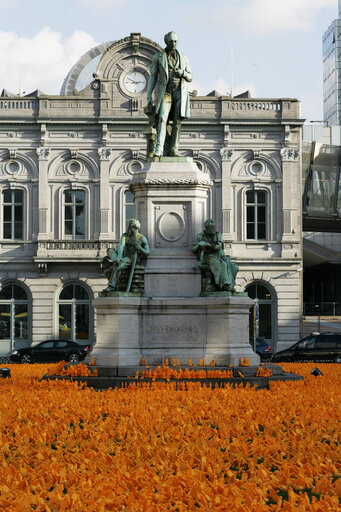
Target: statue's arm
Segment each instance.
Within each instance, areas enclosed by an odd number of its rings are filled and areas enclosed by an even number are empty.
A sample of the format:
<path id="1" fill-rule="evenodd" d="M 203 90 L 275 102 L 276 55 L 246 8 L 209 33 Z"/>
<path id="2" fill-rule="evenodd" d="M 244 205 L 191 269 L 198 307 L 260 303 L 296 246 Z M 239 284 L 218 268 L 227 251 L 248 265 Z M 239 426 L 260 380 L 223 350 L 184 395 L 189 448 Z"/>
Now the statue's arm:
<path id="1" fill-rule="evenodd" d="M 148 103 L 152 103 L 152 93 L 155 87 L 156 81 L 157 81 L 158 69 L 158 55 L 156 54 L 153 59 L 151 68 L 151 72 L 148 83 L 147 95 L 147 99 Z"/>
<path id="2" fill-rule="evenodd" d="M 180 70 L 180 76 L 186 80 L 187 82 L 191 82 L 193 80 L 193 76 L 188 59 L 185 56 L 184 61 L 185 64 L 184 69 Z"/>
<path id="3" fill-rule="evenodd" d="M 195 253 L 196 253 L 200 250 L 204 250 L 204 246 L 205 248 L 208 244 L 204 240 L 203 241 L 201 236 L 199 233 L 193 243 L 192 251 Z"/>
<path id="4" fill-rule="evenodd" d="M 125 234 L 123 234 L 120 239 L 119 245 L 118 246 L 115 252 L 114 261 L 119 262 L 122 258 L 123 251 L 125 244 L 126 239 Z"/>

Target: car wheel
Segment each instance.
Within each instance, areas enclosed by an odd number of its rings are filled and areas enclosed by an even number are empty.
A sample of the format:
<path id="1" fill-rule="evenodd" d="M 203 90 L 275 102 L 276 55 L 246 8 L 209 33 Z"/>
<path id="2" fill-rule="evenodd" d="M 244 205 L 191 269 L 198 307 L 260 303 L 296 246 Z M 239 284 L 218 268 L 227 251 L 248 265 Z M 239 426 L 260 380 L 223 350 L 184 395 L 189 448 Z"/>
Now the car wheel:
<path id="1" fill-rule="evenodd" d="M 336 357 L 335 362 L 337 363 L 341 363 L 341 356 L 340 355 Z"/>
<path id="2" fill-rule="evenodd" d="M 30 354 L 23 354 L 20 359 L 20 362 L 23 363 L 30 363 L 32 362 L 32 358 Z"/>
<path id="3" fill-rule="evenodd" d="M 71 353 L 68 357 L 68 362 L 71 363 L 78 363 L 80 359 L 79 355 L 75 353 Z"/>

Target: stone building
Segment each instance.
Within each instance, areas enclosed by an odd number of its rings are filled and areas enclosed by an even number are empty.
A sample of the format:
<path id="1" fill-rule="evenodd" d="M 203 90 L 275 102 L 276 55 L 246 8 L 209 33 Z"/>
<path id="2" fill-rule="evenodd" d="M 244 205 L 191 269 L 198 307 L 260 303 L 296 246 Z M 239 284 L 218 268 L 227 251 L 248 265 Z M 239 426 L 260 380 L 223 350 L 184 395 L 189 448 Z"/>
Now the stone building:
<path id="1" fill-rule="evenodd" d="M 134 215 L 134 198 L 129 189 L 130 178 L 143 167 L 146 161 L 146 141 L 142 130 L 148 125 L 143 110 L 146 105 L 146 84 L 153 55 L 161 47 L 137 32 L 127 38 L 94 47 L 78 61 L 64 81 L 60 96 L 47 96 L 38 91 L 23 97 L 15 96 L 4 90 L 0 99 L 0 281 L 0 354 L 50 338 L 70 337 L 80 342 L 96 342 L 96 320 L 91 302 L 107 284 L 100 269 L 100 261 L 109 246 L 114 245 L 125 230 L 127 220 Z M 214 218 L 223 236 L 226 251 L 238 265 L 237 288 L 257 299 L 251 326 L 257 328 L 257 336 L 266 338 L 275 349 L 281 349 L 299 338 L 302 303 L 302 260 L 300 135 L 302 123 L 299 112 L 299 102 L 294 99 L 257 99 L 223 96 L 214 91 L 206 96 L 198 96 L 194 90 L 191 94 L 191 118 L 183 123 L 179 153 L 191 157 L 212 180 L 208 210 L 203 217 Z"/>

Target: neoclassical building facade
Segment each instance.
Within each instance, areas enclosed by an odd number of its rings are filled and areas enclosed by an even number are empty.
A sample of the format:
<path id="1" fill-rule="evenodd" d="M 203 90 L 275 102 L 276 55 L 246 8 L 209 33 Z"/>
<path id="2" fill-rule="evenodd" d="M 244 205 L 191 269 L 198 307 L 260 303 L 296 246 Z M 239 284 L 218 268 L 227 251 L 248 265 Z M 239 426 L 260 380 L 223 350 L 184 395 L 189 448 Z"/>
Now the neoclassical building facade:
<path id="1" fill-rule="evenodd" d="M 134 197 L 128 188 L 132 176 L 144 166 L 146 159 L 146 140 L 143 131 L 148 121 L 144 113 L 149 72 L 153 56 L 161 47 L 137 32 L 121 40 L 110 42 L 89 50 L 70 71 L 63 84 L 60 96 L 47 96 L 38 91 L 21 98 L 3 90 L 0 105 L 0 355 L 9 354 L 11 350 L 52 338 L 71 338 L 80 342 L 96 343 L 96 322 L 91 302 L 107 284 L 99 264 L 107 248 L 117 243 L 129 219 L 134 216 Z M 239 266 L 237 281 L 238 291 L 247 291 L 256 304 L 250 318 L 250 329 L 256 329 L 256 336 L 266 338 L 275 350 L 282 348 L 299 338 L 302 304 L 301 148 L 299 102 L 294 99 L 258 99 L 223 96 L 215 91 L 206 96 L 198 96 L 194 90 L 191 94 L 191 118 L 183 122 L 179 153 L 191 157 L 212 180 L 207 217 L 214 218 L 225 242 L 225 250 Z"/>

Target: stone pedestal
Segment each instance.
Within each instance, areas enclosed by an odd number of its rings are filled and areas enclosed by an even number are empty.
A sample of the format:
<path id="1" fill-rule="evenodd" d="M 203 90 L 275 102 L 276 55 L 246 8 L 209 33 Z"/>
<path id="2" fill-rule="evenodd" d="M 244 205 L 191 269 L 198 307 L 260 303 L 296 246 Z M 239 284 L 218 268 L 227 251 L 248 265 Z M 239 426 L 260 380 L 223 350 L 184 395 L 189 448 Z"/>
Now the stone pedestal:
<path id="1" fill-rule="evenodd" d="M 147 296 L 158 297 L 195 297 L 200 294 L 201 278 L 196 259 L 192 252 L 192 244 L 196 234 L 202 230 L 203 224 L 208 216 L 208 193 L 212 184 L 209 175 L 200 171 L 191 158 L 180 158 L 162 157 L 150 162 L 139 172 L 134 174 L 131 184 L 131 188 L 135 196 L 135 214 L 141 224 L 141 232 L 147 237 L 151 252 L 147 262 L 145 273 L 145 292 Z"/>
<path id="2" fill-rule="evenodd" d="M 209 363 L 213 358 L 218 365 L 238 365 L 240 357 L 250 359 L 250 364 L 258 364 L 260 358 L 252 351 L 249 341 L 249 310 L 253 302 L 248 297 L 224 295 L 201 297 L 201 274 L 197 266 L 197 260 L 192 251 L 192 245 L 196 234 L 202 231 L 204 222 L 209 216 L 208 195 L 211 185 L 210 177 L 204 173 L 188 158 L 169 158 L 165 157 L 149 162 L 140 172 L 135 173 L 130 185 L 135 197 L 135 215 L 141 224 L 141 231 L 148 240 L 151 251 L 145 270 L 145 297 L 138 298 L 126 296 L 101 297 L 93 301 L 97 316 L 97 340 L 93 354 L 101 366 L 138 366 L 141 357 L 147 358 L 150 364 L 160 364 L 164 357 L 180 359 L 185 365 L 191 357 L 194 364 L 199 364 L 201 358 L 206 358 Z"/>
<path id="3" fill-rule="evenodd" d="M 217 365 L 238 365 L 240 357 L 248 357 L 251 365 L 259 363 L 259 357 L 254 354 L 248 341 L 248 323 L 249 309 L 253 302 L 248 297 L 230 296 L 232 297 L 158 298 L 109 297 L 95 299 L 94 304 L 97 314 L 98 329 L 97 340 L 94 352 L 98 364 L 104 366 L 131 366 L 138 365 L 141 357 L 146 358 L 150 364 L 161 364 L 164 357 L 180 359 L 182 364 L 187 364 L 190 357 L 194 364 L 199 364 L 201 358 L 206 358 L 209 364 L 213 358 Z"/>

